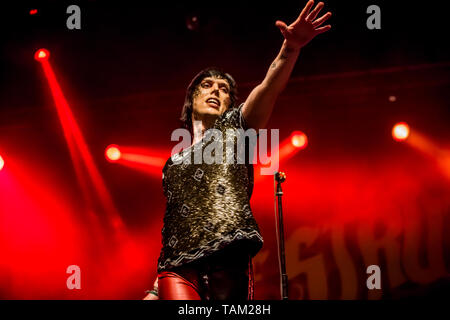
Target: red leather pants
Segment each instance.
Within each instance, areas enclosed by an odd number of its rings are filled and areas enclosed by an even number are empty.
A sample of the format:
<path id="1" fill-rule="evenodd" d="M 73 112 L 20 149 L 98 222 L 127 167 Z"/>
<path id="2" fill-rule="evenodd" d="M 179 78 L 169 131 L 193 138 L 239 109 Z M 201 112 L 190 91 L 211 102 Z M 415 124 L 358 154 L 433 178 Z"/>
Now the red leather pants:
<path id="1" fill-rule="evenodd" d="M 253 300 L 253 274 L 251 257 L 247 254 L 238 250 L 228 249 L 216 254 L 182 266 L 170 269 L 170 271 L 163 271 L 158 274 L 159 299 L 164 300 Z"/>

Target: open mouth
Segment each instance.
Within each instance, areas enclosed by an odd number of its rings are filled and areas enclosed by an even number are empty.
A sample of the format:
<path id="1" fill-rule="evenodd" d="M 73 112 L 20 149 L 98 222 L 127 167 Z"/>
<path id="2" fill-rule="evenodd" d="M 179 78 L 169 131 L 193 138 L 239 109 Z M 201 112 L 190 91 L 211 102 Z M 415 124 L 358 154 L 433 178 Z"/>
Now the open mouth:
<path id="1" fill-rule="evenodd" d="M 220 107 L 220 101 L 218 99 L 214 98 L 208 98 L 206 101 L 209 105 L 217 109 Z"/>

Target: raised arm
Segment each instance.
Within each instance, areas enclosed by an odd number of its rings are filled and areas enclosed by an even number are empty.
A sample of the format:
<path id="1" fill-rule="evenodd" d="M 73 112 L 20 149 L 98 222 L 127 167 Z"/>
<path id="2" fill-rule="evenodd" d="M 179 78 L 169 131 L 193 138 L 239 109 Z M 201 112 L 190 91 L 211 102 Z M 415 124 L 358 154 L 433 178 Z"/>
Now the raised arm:
<path id="1" fill-rule="evenodd" d="M 268 121 L 277 98 L 285 87 L 294 66 L 296 62 L 301 48 L 314 38 L 318 34 L 328 31 L 331 27 L 330 25 L 320 27 L 331 15 L 331 11 L 316 19 L 317 15 L 324 6 L 324 2 L 319 2 L 313 10 L 314 0 L 309 0 L 297 19 L 293 23 L 288 26 L 283 21 L 276 21 L 276 25 L 280 30 L 284 38 L 283 44 L 279 53 L 269 68 L 263 81 L 252 90 L 245 102 L 242 110 L 244 118 L 250 127 L 256 129 L 264 128 Z"/>

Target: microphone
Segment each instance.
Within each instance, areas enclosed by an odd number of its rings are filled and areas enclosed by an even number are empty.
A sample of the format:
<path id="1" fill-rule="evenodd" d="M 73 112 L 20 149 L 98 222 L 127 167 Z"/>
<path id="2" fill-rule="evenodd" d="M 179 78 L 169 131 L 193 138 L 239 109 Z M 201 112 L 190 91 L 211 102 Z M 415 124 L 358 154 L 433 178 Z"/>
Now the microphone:
<path id="1" fill-rule="evenodd" d="M 275 176 L 275 180 L 280 183 L 284 182 L 286 179 L 286 174 L 283 172 L 276 172 Z"/>

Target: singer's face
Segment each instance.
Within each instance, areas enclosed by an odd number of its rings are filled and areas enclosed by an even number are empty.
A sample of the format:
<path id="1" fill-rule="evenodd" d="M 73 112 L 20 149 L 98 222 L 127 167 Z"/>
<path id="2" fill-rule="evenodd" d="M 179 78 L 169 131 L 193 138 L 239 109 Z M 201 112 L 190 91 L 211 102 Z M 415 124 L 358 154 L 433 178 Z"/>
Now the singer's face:
<path id="1" fill-rule="evenodd" d="M 205 77 L 198 86 L 194 94 L 193 101 L 193 112 L 198 120 L 205 116 L 219 116 L 225 112 L 231 103 L 230 94 L 230 86 L 226 80 L 214 77 Z"/>

